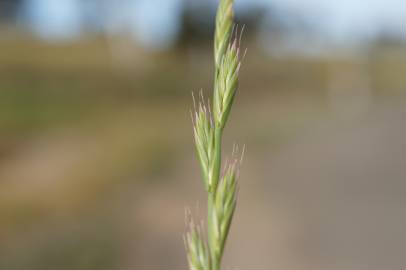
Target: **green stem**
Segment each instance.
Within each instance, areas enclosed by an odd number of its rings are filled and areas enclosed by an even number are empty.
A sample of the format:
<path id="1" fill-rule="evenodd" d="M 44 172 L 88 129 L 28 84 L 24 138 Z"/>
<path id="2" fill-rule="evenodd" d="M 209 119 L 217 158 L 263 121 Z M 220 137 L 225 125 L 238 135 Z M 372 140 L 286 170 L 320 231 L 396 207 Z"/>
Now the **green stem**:
<path id="1" fill-rule="evenodd" d="M 208 230 L 209 246 L 211 258 L 211 266 L 212 266 L 211 270 L 220 270 L 221 258 L 221 254 L 217 252 L 220 248 L 221 243 L 216 243 L 213 233 L 213 229 L 215 225 L 212 220 L 213 210 L 215 206 L 215 199 L 217 188 L 218 183 L 220 179 L 221 161 L 221 151 L 222 131 L 221 127 L 215 126 L 215 134 L 214 141 L 215 149 L 214 162 L 212 174 L 212 182 L 213 184 L 208 196 Z"/>
<path id="2" fill-rule="evenodd" d="M 215 247 L 212 245 L 215 245 L 213 232 L 213 226 L 212 215 L 214 204 L 214 195 L 213 193 L 209 193 L 208 198 L 208 239 L 210 258 L 210 270 L 219 270 L 217 261 L 215 253 Z"/>

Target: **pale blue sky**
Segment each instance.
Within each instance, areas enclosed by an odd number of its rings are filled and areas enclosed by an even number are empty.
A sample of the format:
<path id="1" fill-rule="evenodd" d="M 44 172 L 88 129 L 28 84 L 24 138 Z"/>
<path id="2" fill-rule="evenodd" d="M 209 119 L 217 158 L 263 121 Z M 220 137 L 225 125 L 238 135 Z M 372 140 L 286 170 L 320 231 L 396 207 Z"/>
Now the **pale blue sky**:
<path id="1" fill-rule="evenodd" d="M 368 35 L 372 35 L 384 28 L 406 35 L 406 0 L 312 0 L 255 0 L 270 3 L 275 3 L 279 5 L 288 7 L 299 11 L 307 16 L 311 17 L 317 22 L 319 22 L 319 27 L 329 35 L 336 38 L 350 38 L 355 37 L 360 34 Z M 239 0 L 245 2 L 249 2 L 249 0 Z"/>
<path id="2" fill-rule="evenodd" d="M 261 4 L 265 7 L 276 7 L 309 18 L 320 33 L 333 40 L 348 40 L 372 36 L 384 29 L 406 36 L 406 0 L 275 0 L 236 0 L 236 7 L 238 12 L 254 4 Z M 125 0 L 113 1 L 114 5 L 107 5 L 103 14 L 105 28 L 110 31 L 121 31 L 125 30 L 131 33 L 146 46 L 166 47 L 171 45 L 176 39 L 179 28 L 182 0 Z M 83 19 L 80 6 L 81 0 L 29 0 L 26 9 L 30 25 L 35 33 L 45 38 L 69 38 L 76 37 L 81 32 Z M 192 2 L 201 2 L 206 1 L 215 4 L 217 0 L 184 0 Z"/>

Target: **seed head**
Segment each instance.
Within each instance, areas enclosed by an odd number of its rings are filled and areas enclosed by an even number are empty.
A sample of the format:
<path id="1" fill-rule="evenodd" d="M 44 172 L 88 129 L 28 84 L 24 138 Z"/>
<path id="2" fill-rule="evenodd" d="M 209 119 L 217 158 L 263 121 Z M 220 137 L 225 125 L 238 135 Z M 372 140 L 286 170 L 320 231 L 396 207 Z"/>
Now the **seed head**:
<path id="1" fill-rule="evenodd" d="M 189 265 L 191 270 L 206 270 L 210 269 L 210 261 L 206 243 L 205 243 L 202 232 L 200 226 L 196 226 L 191 219 L 189 226 L 189 232 L 187 232 L 184 238 L 185 243 L 186 247 Z"/>
<path id="2" fill-rule="evenodd" d="M 215 253 L 221 257 L 224 249 L 224 245 L 226 241 L 229 229 L 233 216 L 236 207 L 237 197 L 237 180 L 238 162 L 236 158 L 234 161 L 227 165 L 226 169 L 222 178 L 218 185 L 217 190 L 214 201 L 214 208 L 212 213 L 213 227 L 213 232 L 211 241 L 214 241 L 211 243 L 217 243 L 217 245 L 212 245 L 216 247 Z"/>
<path id="3" fill-rule="evenodd" d="M 229 44 L 225 53 L 221 59 L 219 69 L 216 80 L 215 88 L 214 91 L 213 108 L 214 119 L 217 127 L 224 128 L 226 122 L 234 99 L 235 94 L 237 90 L 239 81 L 239 72 L 241 64 L 240 54 L 239 41 L 238 37 L 235 37 L 232 43 Z"/>
<path id="4" fill-rule="evenodd" d="M 202 92 L 200 95 L 201 99 L 198 104 L 196 109 L 196 105 L 195 103 L 194 124 L 194 135 L 198 158 L 200 163 L 203 174 L 203 177 L 206 189 L 208 190 L 212 184 L 210 179 L 214 152 L 214 132 L 210 112 L 207 108 L 204 102 Z"/>
<path id="5" fill-rule="evenodd" d="M 234 0 L 221 0 L 217 11 L 216 20 L 216 25 L 214 46 L 215 64 L 216 68 L 218 69 L 220 65 L 223 56 L 229 44 L 230 39 L 232 32 L 234 15 L 233 8 Z"/>

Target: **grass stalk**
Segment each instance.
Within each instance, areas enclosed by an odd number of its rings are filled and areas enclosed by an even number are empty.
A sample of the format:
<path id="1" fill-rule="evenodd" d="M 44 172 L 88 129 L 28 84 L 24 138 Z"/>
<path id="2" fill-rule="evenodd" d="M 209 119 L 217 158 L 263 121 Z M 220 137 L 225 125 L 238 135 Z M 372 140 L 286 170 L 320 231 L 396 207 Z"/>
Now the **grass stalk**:
<path id="1" fill-rule="evenodd" d="M 238 82 L 241 60 L 238 36 L 234 26 L 234 15 L 233 8 L 234 0 L 220 0 L 216 18 L 216 28 L 214 42 L 214 61 L 215 67 L 213 101 L 212 110 L 210 110 L 209 104 L 205 105 L 202 93 L 197 105 L 195 101 L 195 112 L 193 118 L 195 144 L 206 190 L 208 194 L 207 240 L 199 228 L 197 230 L 195 225 L 190 226 L 190 230 L 185 238 L 187 249 L 189 265 L 191 270 L 220 270 L 223 253 L 235 210 L 237 197 L 237 176 L 239 161 L 233 154 L 231 162 L 225 165 L 221 175 L 222 163 L 222 137 L 238 86 Z"/>

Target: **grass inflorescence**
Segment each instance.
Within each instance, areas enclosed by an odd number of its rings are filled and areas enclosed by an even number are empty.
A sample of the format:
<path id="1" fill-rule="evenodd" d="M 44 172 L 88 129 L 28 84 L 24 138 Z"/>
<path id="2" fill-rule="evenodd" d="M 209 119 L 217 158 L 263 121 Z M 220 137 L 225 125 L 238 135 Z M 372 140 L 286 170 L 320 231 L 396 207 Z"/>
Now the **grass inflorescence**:
<path id="1" fill-rule="evenodd" d="M 189 231 L 185 237 L 189 265 L 191 270 L 221 270 L 221 261 L 235 210 L 237 198 L 237 182 L 239 159 L 235 158 L 234 151 L 231 162 L 226 163 L 221 174 L 222 161 L 221 152 L 222 135 L 225 128 L 239 83 L 239 73 L 241 64 L 240 41 L 234 23 L 233 0 L 221 0 L 218 9 L 216 17 L 216 28 L 214 42 L 214 59 L 215 67 L 213 101 L 211 110 L 209 101 L 206 105 L 202 93 L 199 97 L 199 101 L 195 105 L 195 111 L 192 116 L 194 127 L 194 136 L 197 154 L 203 176 L 203 180 L 208 196 L 207 238 L 203 232 L 203 226 L 194 225 L 193 221 L 189 220 Z"/>

